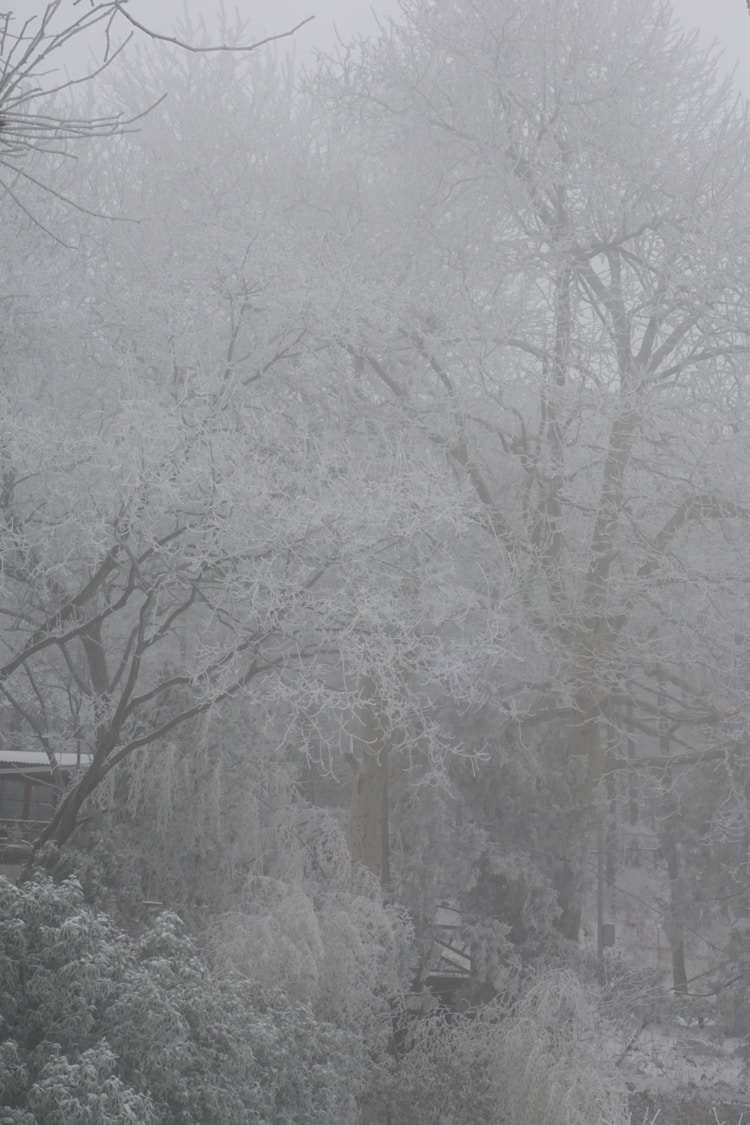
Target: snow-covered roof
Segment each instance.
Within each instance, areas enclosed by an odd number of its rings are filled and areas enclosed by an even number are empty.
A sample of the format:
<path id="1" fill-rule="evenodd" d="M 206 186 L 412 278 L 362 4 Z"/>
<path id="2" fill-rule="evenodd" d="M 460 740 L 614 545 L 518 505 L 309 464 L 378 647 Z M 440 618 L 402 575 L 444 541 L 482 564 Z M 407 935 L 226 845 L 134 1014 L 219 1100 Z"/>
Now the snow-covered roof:
<path id="1" fill-rule="evenodd" d="M 21 765 L 30 769 L 46 770 L 50 769 L 49 759 L 43 751 L 29 750 L 14 748 L 2 748 L 0 752 L 0 774 Z M 61 752 L 56 755 L 57 764 L 62 768 L 67 769 L 85 768 L 89 765 L 91 760 L 89 756 L 80 756 L 73 752 Z"/>

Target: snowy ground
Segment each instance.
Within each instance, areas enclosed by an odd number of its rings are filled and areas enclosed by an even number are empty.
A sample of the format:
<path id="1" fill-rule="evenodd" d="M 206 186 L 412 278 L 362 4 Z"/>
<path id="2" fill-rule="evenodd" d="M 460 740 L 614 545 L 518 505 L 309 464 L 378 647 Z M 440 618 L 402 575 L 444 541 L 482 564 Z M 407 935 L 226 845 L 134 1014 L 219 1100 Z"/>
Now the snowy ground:
<path id="1" fill-rule="evenodd" d="M 705 1090 L 715 1087 L 728 1088 L 750 1099 L 750 1074 L 745 1058 L 746 1046 L 742 1039 L 727 1039 L 717 1042 L 697 1034 L 692 1027 L 668 1033 L 647 1027 L 623 1061 L 622 1068 L 635 1089 L 673 1089 L 677 1087 L 693 1086 Z"/>
<path id="2" fill-rule="evenodd" d="M 675 1102 L 690 1108 L 689 1120 L 705 1125 L 750 1125 L 750 1069 L 746 1060 L 748 1045 L 739 1038 L 721 1038 L 710 1028 L 702 1029 L 679 1025 L 668 1028 L 646 1027 L 620 1063 L 630 1090 L 648 1097 L 650 1106 L 663 1106 L 666 1111 L 647 1112 L 644 1120 L 653 1125 L 685 1122 L 678 1109 L 674 1118 Z M 633 1124 L 640 1125 L 640 1119 Z"/>

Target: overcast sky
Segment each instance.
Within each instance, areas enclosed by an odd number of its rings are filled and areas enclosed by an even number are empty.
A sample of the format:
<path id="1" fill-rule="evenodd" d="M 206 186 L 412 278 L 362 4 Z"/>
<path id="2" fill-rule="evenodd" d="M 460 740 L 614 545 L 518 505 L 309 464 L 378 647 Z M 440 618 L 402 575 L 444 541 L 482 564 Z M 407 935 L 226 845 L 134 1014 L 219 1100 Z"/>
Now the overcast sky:
<path id="1" fill-rule="evenodd" d="M 312 14 L 316 18 L 295 35 L 295 51 L 298 57 L 305 57 L 317 49 L 327 50 L 336 44 L 337 33 L 346 41 L 356 34 L 370 34 L 375 29 L 377 17 L 385 18 L 398 12 L 398 0 L 243 0 L 238 4 L 226 0 L 225 10 L 231 12 L 238 8 L 251 22 L 256 38 L 286 30 Z M 716 39 L 723 49 L 727 68 L 737 66 L 737 82 L 750 99 L 750 17 L 745 0 L 672 0 L 678 18 L 684 26 L 697 29 L 706 44 Z M 209 24 L 219 5 L 218 0 L 131 0 L 129 7 L 135 16 L 164 34 L 173 33 L 181 14 L 185 9 L 193 20 L 205 16 Z M 9 0 L 8 5 L 17 16 L 36 16 L 44 6 L 44 0 Z"/>
<path id="2" fill-rule="evenodd" d="M 745 0 L 672 0 L 675 13 L 682 24 L 686 27 L 699 30 L 702 40 L 708 43 L 717 40 L 724 52 L 726 65 L 730 69 L 737 67 L 736 79 L 746 96 L 750 99 L 750 14 Z"/>
<path id="3" fill-rule="evenodd" d="M 250 18 L 257 29 L 269 33 L 285 30 L 309 15 L 315 15 L 315 20 L 296 34 L 297 52 L 303 54 L 315 48 L 327 49 L 336 42 L 336 28 L 345 40 L 358 33 L 367 34 L 373 30 L 377 16 L 386 17 L 398 11 L 398 0 L 245 0 L 239 7 Z M 698 29 L 706 43 L 717 40 L 724 49 L 728 68 L 738 64 L 737 81 L 750 97 L 750 17 L 745 0 L 672 0 L 678 19 L 687 27 Z M 141 14 L 161 30 L 168 30 L 179 12 L 183 10 L 183 0 L 133 0 L 133 11 Z M 184 0 L 188 11 L 195 15 L 214 10 L 218 5 L 212 0 Z M 232 3 L 228 0 L 225 10 L 234 11 Z"/>

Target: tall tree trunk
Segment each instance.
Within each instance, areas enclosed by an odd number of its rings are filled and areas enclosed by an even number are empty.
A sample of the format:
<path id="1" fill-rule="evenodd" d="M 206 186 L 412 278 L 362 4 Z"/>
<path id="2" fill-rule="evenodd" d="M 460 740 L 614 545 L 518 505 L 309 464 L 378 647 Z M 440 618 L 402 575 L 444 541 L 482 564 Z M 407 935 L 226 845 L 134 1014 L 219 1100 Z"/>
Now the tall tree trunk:
<path id="1" fill-rule="evenodd" d="M 679 813 L 672 786 L 671 773 L 667 765 L 661 804 L 659 834 L 661 850 L 666 860 L 669 883 L 669 904 L 665 928 L 670 945 L 673 976 L 674 994 L 686 994 L 688 990 L 685 957 L 683 922 L 685 907 L 683 900 L 680 856 L 676 833 Z M 668 760 L 670 752 L 670 737 L 665 717 L 666 705 L 660 690 L 659 701 L 659 740 L 661 757 Z"/>
<path id="2" fill-rule="evenodd" d="M 390 878 L 388 831 L 388 763 L 389 741 L 380 721 L 377 704 L 377 695 L 373 681 L 369 677 L 363 685 L 361 708 L 354 727 L 353 737 L 358 761 L 358 770 L 353 789 L 348 832 L 348 841 L 353 864 L 363 864 L 387 885 Z"/>
<path id="3" fill-rule="evenodd" d="M 673 987 L 675 994 L 686 994 L 688 990 L 682 917 L 680 856 L 673 829 L 678 810 L 671 794 L 667 789 L 662 803 L 661 824 L 661 847 L 666 859 L 669 882 L 669 909 L 665 928 L 670 945 L 673 977 Z"/>
<path id="4" fill-rule="evenodd" d="M 575 942 L 579 941 L 582 912 L 581 905 L 580 871 L 583 851 L 594 827 L 594 798 L 603 770 L 603 749 L 599 716 L 595 702 L 582 692 L 577 701 L 576 718 L 568 728 L 570 763 L 575 772 L 571 790 L 572 803 L 571 838 L 571 854 L 560 857 L 554 879 L 560 911 L 555 927 L 565 938 Z"/>

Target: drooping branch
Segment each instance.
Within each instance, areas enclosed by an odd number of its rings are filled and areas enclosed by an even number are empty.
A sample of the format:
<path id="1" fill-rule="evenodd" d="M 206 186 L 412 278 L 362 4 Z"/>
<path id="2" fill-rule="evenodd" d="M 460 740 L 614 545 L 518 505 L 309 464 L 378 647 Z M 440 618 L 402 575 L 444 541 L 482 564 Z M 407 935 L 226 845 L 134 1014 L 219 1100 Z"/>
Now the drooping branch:
<path id="1" fill-rule="evenodd" d="M 138 749 L 157 743 L 177 728 L 236 695 L 256 677 L 284 662 L 286 654 L 267 660 L 252 659 L 246 668 L 228 684 L 198 702 L 179 710 L 159 724 L 117 746 L 124 717 L 130 708 L 123 707 L 102 734 L 92 762 L 79 782 L 64 798 L 35 842 L 21 878 L 28 878 L 40 849 L 52 841 L 59 848 L 66 843 L 77 826 L 80 812 L 85 802 L 114 769 Z M 245 648 L 244 644 L 236 648 L 232 655 Z"/>
<path id="2" fill-rule="evenodd" d="M 686 497 L 652 540 L 651 549 L 647 558 L 638 569 L 637 574 L 638 579 L 647 579 L 658 569 L 666 551 L 679 532 L 691 522 L 700 519 L 740 519 L 746 522 L 750 517 L 750 509 L 705 493 L 699 493 Z"/>
<path id="3" fill-rule="evenodd" d="M 165 42 L 194 53 L 233 52 L 249 53 L 269 44 L 292 36 L 303 27 L 314 20 L 315 16 L 311 15 L 304 18 L 291 28 L 283 32 L 270 35 L 249 44 L 241 45 L 223 44 L 203 46 L 196 46 L 174 36 L 169 36 L 155 31 L 135 18 L 124 6 L 127 0 L 114 0 L 113 6 L 132 26 L 145 34 L 151 39 Z"/>

